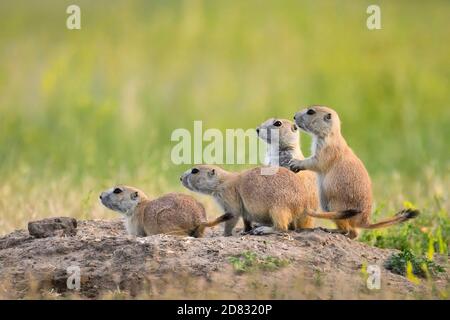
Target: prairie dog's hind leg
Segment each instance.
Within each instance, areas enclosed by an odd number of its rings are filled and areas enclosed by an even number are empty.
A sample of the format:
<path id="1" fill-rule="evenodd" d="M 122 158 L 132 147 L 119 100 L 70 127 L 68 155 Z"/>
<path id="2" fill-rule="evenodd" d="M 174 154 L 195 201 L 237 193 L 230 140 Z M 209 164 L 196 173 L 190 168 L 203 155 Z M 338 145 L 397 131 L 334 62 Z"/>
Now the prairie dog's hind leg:
<path id="1" fill-rule="evenodd" d="M 294 224 L 295 226 L 295 230 L 307 229 L 311 229 L 314 228 L 314 219 L 306 215 L 303 216 L 299 217 L 297 217 Z"/>
<path id="2" fill-rule="evenodd" d="M 242 208 L 242 214 L 244 226 L 244 228 L 243 232 L 246 233 L 247 233 L 252 230 L 252 221 L 251 221 L 249 213 L 247 212 L 245 208 Z"/>
<path id="3" fill-rule="evenodd" d="M 241 232 L 240 235 L 245 235 L 250 234 L 254 226 L 251 221 L 243 217 L 244 228 Z M 256 226 L 258 226 L 257 224 Z"/>
<path id="4" fill-rule="evenodd" d="M 262 226 L 255 228 L 251 230 L 250 234 L 255 235 L 279 234 L 287 233 L 289 227 L 292 223 L 292 214 L 290 210 L 284 209 L 271 209 L 270 212 L 271 220 L 272 218 L 273 227 L 267 226 Z"/>
<path id="5" fill-rule="evenodd" d="M 252 223 L 251 221 L 246 219 L 247 218 L 243 218 L 244 226 L 244 232 L 249 232 L 252 228 Z"/>
<path id="6" fill-rule="evenodd" d="M 234 214 L 234 217 L 231 219 L 225 222 L 224 232 L 224 236 L 232 236 L 232 232 L 236 225 L 240 217 L 239 215 Z M 245 224 L 245 221 L 244 222 Z"/>

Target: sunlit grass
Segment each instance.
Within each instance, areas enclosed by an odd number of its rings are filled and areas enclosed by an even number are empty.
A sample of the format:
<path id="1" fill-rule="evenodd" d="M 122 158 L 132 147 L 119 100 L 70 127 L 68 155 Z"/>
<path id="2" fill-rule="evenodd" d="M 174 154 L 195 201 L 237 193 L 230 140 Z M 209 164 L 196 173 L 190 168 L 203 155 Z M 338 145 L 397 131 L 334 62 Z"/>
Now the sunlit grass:
<path id="1" fill-rule="evenodd" d="M 32 168 L 31 176 L 39 178 L 50 169 L 54 176 L 70 176 L 79 182 L 85 176 L 108 178 L 121 169 L 135 173 L 144 163 L 173 180 L 182 169 L 170 164 L 170 132 L 179 127 L 192 128 L 192 120 L 204 120 L 204 128 L 252 128 L 267 118 L 275 115 L 290 118 L 299 107 L 313 103 L 329 104 L 340 112 L 345 136 L 374 174 L 397 171 L 404 175 L 413 175 L 428 162 L 442 170 L 448 168 L 449 109 L 448 104 L 450 46 L 447 39 L 449 3 L 381 2 L 384 30 L 368 31 L 365 27 L 365 5 L 324 1 L 285 2 L 233 1 L 214 3 L 206 1 L 124 2 L 79 1 L 82 12 L 82 31 L 65 30 L 65 6 L 59 1 L 46 1 L 35 4 L 27 2 L 2 1 L 0 13 L 0 111 L 0 135 L 1 177 L 5 177 L 19 165 Z"/>

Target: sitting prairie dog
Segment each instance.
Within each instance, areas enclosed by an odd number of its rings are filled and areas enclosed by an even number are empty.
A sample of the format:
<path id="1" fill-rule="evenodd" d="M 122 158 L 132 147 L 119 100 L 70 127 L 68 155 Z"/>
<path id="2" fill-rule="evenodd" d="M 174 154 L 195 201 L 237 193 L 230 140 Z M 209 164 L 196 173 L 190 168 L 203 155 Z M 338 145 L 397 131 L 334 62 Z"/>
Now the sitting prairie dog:
<path id="1" fill-rule="evenodd" d="M 364 165 L 347 144 L 340 131 L 340 120 L 337 113 L 332 109 L 321 106 L 314 106 L 295 113 L 294 120 L 300 128 L 313 136 L 312 156 L 306 159 L 291 161 L 290 168 L 295 172 L 302 170 L 314 170 L 318 175 L 320 203 L 323 213 L 311 212 L 307 213 L 314 217 L 330 219 L 335 219 L 339 212 L 344 210 L 354 212 L 354 216 L 350 218 L 336 221 L 338 232 L 344 233 L 351 238 L 355 238 L 359 235 L 357 228 L 372 229 L 393 225 L 415 217 L 420 213 L 416 210 L 408 209 L 400 211 L 395 217 L 375 224 L 370 224 L 370 219 L 372 207 L 372 195 L 371 180 Z"/>
<path id="2" fill-rule="evenodd" d="M 230 236 L 240 217 L 244 220 L 245 233 L 251 231 L 255 234 L 267 234 L 276 231 L 287 231 L 291 224 L 296 228 L 312 228 L 312 220 L 305 212 L 317 204 L 307 195 L 310 191 L 298 176 L 285 168 L 280 167 L 274 175 L 261 175 L 261 167 L 246 170 L 240 173 L 233 173 L 212 165 L 199 165 L 187 171 L 180 178 L 184 186 L 193 191 L 213 196 L 225 212 L 233 214 L 234 218 L 225 223 L 224 236 Z M 251 221 L 266 225 L 252 230 Z M 266 227 L 270 224 L 274 227 Z"/>
<path id="3" fill-rule="evenodd" d="M 234 217 L 230 214 L 225 214 L 210 222 L 206 222 L 206 215 L 204 207 L 192 197 L 188 195 L 177 193 L 170 193 L 162 196 L 154 200 L 150 200 L 141 190 L 132 187 L 120 185 L 109 189 L 101 193 L 100 198 L 103 205 L 110 209 L 121 213 L 125 219 L 125 224 L 127 231 L 130 235 L 141 236 L 147 236 L 162 233 L 176 235 L 184 235 L 196 237 L 202 237 L 206 227 L 212 227 Z"/>
<path id="4" fill-rule="evenodd" d="M 292 159 L 304 159 L 304 157 L 300 147 L 300 135 L 296 124 L 286 119 L 270 118 L 258 126 L 256 130 L 259 138 L 260 138 L 268 144 L 268 148 L 266 156 L 266 165 L 285 167 L 285 168 L 289 169 L 289 164 Z M 298 173 L 297 176 L 301 179 L 305 186 L 307 193 L 303 195 L 310 197 L 311 204 L 310 209 L 315 210 L 319 209 L 319 203 L 317 185 L 316 175 L 313 171 L 306 170 Z M 273 140 L 272 134 L 275 129 L 277 133 L 278 142 L 271 141 Z"/>

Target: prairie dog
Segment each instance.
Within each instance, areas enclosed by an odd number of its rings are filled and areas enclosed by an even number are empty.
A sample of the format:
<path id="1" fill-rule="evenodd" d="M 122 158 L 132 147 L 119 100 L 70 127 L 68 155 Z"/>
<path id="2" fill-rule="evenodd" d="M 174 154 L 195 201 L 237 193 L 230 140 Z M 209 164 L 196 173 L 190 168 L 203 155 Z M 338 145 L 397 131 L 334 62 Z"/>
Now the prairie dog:
<path id="1" fill-rule="evenodd" d="M 130 235 L 141 236 L 146 236 L 164 233 L 178 235 L 184 235 L 196 237 L 202 237 L 206 227 L 212 227 L 220 223 L 229 220 L 233 216 L 229 214 L 225 214 L 210 222 L 206 222 L 206 214 L 203 205 L 190 196 L 178 193 L 170 193 L 151 201 L 141 190 L 132 187 L 120 185 L 109 189 L 101 193 L 100 198 L 103 205 L 112 210 L 121 213 L 125 219 L 125 224 L 127 231 Z"/>
<path id="2" fill-rule="evenodd" d="M 268 144 L 268 150 L 266 156 L 266 165 L 279 166 L 289 169 L 289 164 L 292 159 L 304 159 L 304 157 L 300 147 L 300 135 L 296 124 L 286 119 L 271 118 L 262 123 L 256 130 L 259 138 L 260 138 Z M 316 203 L 309 209 L 317 210 L 319 206 L 318 194 L 316 176 L 314 172 L 308 170 L 299 172 L 297 175 L 302 181 L 308 191 L 304 196 L 311 197 L 311 203 Z M 275 129 L 277 133 L 278 142 L 273 143 L 273 139 L 272 134 Z"/>
<path id="3" fill-rule="evenodd" d="M 318 178 L 320 202 L 323 213 L 311 212 L 307 213 L 314 217 L 330 219 L 335 219 L 337 212 L 344 210 L 352 211 L 356 214 L 351 218 L 335 221 L 339 231 L 346 234 L 351 238 L 355 238 L 359 235 L 357 228 L 372 229 L 390 226 L 418 216 L 419 211 L 408 209 L 400 211 L 395 217 L 375 224 L 370 224 L 370 219 L 372 207 L 372 195 L 371 180 L 364 165 L 347 144 L 340 131 L 340 120 L 337 113 L 332 109 L 321 106 L 313 106 L 295 113 L 294 119 L 299 128 L 313 136 L 312 156 L 306 159 L 291 161 L 290 168 L 295 172 L 302 170 L 312 170 L 318 173 Z"/>
<path id="4" fill-rule="evenodd" d="M 268 148 L 265 160 L 265 165 L 279 166 L 282 167 L 289 168 L 289 162 L 293 159 L 303 159 L 304 157 L 300 147 L 300 137 L 298 128 L 294 123 L 288 120 L 284 119 L 270 118 L 257 127 L 256 130 L 259 138 L 266 142 L 268 146 Z M 275 137 L 272 135 L 276 131 L 278 141 L 273 141 Z"/>
<path id="5" fill-rule="evenodd" d="M 180 179 L 185 187 L 193 191 L 213 196 L 225 212 L 233 214 L 234 218 L 226 222 L 224 236 L 230 236 L 240 217 L 243 217 L 246 232 L 251 231 L 251 222 L 256 222 L 265 225 L 270 225 L 274 227 L 260 227 L 265 231 L 256 234 L 269 233 L 276 231 L 287 231 L 290 224 L 298 228 L 312 228 L 312 219 L 305 212 L 316 204 L 306 195 L 310 192 L 298 176 L 287 169 L 280 167 L 274 175 L 261 175 L 261 167 L 246 170 L 240 173 L 233 173 L 212 165 L 199 165 L 184 173 Z"/>

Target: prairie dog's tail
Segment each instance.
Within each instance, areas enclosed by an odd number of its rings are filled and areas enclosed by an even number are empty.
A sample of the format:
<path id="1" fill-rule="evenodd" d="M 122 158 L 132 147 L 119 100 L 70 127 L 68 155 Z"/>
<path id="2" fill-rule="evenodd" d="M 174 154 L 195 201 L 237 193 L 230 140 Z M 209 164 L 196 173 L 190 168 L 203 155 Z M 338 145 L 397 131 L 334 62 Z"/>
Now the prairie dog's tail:
<path id="1" fill-rule="evenodd" d="M 403 222 L 416 217 L 420 214 L 419 210 L 413 209 L 404 209 L 396 214 L 394 217 L 377 223 L 371 224 L 367 223 L 367 224 L 358 225 L 357 228 L 370 229 L 374 229 L 386 227 Z M 349 209 L 351 210 L 328 212 L 307 212 L 308 215 L 313 217 L 325 219 L 337 220 L 344 219 L 348 219 L 362 212 L 357 210 Z"/>
<path id="2" fill-rule="evenodd" d="M 213 227 L 221 223 L 229 220 L 233 218 L 235 216 L 231 213 L 225 213 L 214 220 L 200 223 L 191 233 L 190 235 L 193 237 L 202 237 L 205 229 L 208 227 Z"/>
<path id="3" fill-rule="evenodd" d="M 346 219 L 350 218 L 362 212 L 353 209 L 349 209 L 349 210 L 340 211 L 322 212 L 314 212 L 310 211 L 306 213 L 310 216 L 318 218 L 335 220 Z"/>
<path id="4" fill-rule="evenodd" d="M 373 229 L 386 227 L 406 221 L 412 219 L 416 217 L 420 214 L 420 211 L 415 209 L 404 209 L 397 213 L 394 217 L 377 223 L 358 226 L 361 228 L 366 229 Z"/>

